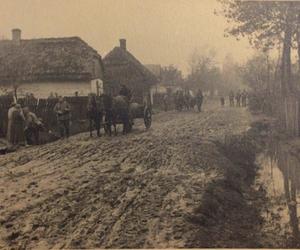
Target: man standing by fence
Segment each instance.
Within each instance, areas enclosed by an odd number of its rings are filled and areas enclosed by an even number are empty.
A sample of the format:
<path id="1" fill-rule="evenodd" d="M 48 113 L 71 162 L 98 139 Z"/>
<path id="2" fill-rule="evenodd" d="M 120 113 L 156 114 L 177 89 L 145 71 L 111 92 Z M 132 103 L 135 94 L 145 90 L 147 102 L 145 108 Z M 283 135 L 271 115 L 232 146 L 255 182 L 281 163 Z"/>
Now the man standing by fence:
<path id="1" fill-rule="evenodd" d="M 59 101 L 58 102 L 55 106 L 54 109 L 55 114 L 56 112 L 57 121 L 59 126 L 61 138 L 63 138 L 66 136 L 67 139 L 69 136 L 69 130 L 71 114 L 71 108 L 69 104 L 63 97 L 59 97 Z"/>
<path id="2" fill-rule="evenodd" d="M 40 121 L 34 113 L 30 111 L 29 107 L 24 107 L 23 110 L 24 115 L 25 119 L 25 135 L 27 143 L 27 144 L 32 145 L 34 144 L 37 145 L 39 144 L 39 133 L 43 126 L 42 122 Z"/>

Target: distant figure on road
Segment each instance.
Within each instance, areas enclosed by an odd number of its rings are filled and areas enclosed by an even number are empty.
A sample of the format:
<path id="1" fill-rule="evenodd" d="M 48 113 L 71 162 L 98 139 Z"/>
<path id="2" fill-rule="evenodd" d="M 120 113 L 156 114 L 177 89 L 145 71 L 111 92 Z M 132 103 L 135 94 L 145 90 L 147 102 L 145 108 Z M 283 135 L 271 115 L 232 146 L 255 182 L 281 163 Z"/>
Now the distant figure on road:
<path id="1" fill-rule="evenodd" d="M 241 106 L 241 92 L 242 91 L 238 90 L 235 97 L 236 99 L 236 106 L 239 107 Z"/>
<path id="2" fill-rule="evenodd" d="M 221 106 L 224 107 L 225 105 L 225 100 L 224 96 L 221 96 L 220 99 Z"/>
<path id="3" fill-rule="evenodd" d="M 54 109 L 55 114 L 56 112 L 57 121 L 59 126 L 61 138 L 63 138 L 66 136 L 67 139 L 69 136 L 69 130 L 71 114 L 71 108 L 69 104 L 63 97 L 59 97 L 59 101 L 58 102 L 55 106 Z"/>
<path id="4" fill-rule="evenodd" d="M 230 91 L 229 96 L 230 107 L 233 107 L 234 105 L 234 92 L 232 91 Z"/>
<path id="5" fill-rule="evenodd" d="M 38 145 L 39 143 L 39 132 L 42 130 L 43 126 L 42 122 L 40 121 L 34 113 L 30 111 L 29 107 L 24 107 L 23 110 L 24 115 L 25 119 L 25 129 L 24 129 L 26 141 L 27 141 L 27 144 L 32 145 Z"/>
<path id="6" fill-rule="evenodd" d="M 202 91 L 199 89 L 196 95 L 196 103 L 198 111 L 198 112 L 202 112 L 201 111 L 203 100 L 204 99 Z"/>
<path id="7" fill-rule="evenodd" d="M 247 95 L 248 95 L 246 90 L 242 90 L 244 91 L 241 93 L 242 105 L 242 107 L 246 107 L 247 105 Z"/>
<path id="8" fill-rule="evenodd" d="M 131 91 L 126 85 L 122 84 L 121 87 L 120 92 L 119 90 L 119 95 L 125 96 L 128 102 L 130 102 L 131 98 L 132 98 L 132 94 Z"/>

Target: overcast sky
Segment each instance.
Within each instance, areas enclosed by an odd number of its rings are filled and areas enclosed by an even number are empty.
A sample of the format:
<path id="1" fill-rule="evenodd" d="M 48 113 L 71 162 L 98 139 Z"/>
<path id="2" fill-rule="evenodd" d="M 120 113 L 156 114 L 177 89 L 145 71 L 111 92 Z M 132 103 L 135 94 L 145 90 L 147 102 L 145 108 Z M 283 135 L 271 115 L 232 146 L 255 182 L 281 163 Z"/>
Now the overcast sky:
<path id="1" fill-rule="evenodd" d="M 218 2 L 214 0 L 0 0 L 1 7 L 0 12 L 1 19 L 0 24 L 0 37 L 11 38 L 11 28 L 18 28 L 22 29 L 22 37 L 27 39 L 45 37 L 56 37 L 79 36 L 91 45 L 103 56 L 119 43 L 119 38 L 127 38 L 127 48 L 144 64 L 159 64 L 163 65 L 174 64 L 187 73 L 187 61 L 193 50 L 206 45 L 215 47 L 220 61 L 229 53 L 238 61 L 243 61 L 252 53 L 248 41 L 237 41 L 233 38 L 224 38 L 224 29 L 228 25 L 223 17 L 214 15 L 214 10 L 220 7 Z"/>

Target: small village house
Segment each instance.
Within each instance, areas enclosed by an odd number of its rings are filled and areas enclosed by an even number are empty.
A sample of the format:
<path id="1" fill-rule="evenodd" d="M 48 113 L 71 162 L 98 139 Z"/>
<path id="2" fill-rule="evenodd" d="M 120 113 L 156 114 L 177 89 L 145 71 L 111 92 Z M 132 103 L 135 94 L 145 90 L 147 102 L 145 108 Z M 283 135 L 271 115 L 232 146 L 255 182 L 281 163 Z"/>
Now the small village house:
<path id="1" fill-rule="evenodd" d="M 79 95 L 86 95 L 91 92 L 98 94 L 102 93 L 104 88 L 103 83 L 104 73 L 104 69 L 101 57 L 97 52 L 79 37 L 53 38 L 29 39 L 21 39 L 21 29 L 14 29 L 12 32 L 12 40 L 4 40 L 0 41 L 0 90 L 16 90 L 18 97 L 23 97 L 26 93 L 30 93 L 39 98 L 47 98 L 51 92 L 64 96 L 73 96 L 77 91 Z"/>
<path id="2" fill-rule="evenodd" d="M 116 47 L 105 56 L 103 60 L 105 68 L 105 82 L 107 82 L 107 86 L 112 94 L 115 95 L 119 92 L 121 83 L 125 85 L 132 90 L 133 97 L 134 102 L 142 103 L 145 97 L 149 97 L 151 86 L 157 83 L 158 81 L 154 74 L 153 74 L 140 62 L 127 50 L 126 45 L 126 39 L 120 39 L 120 46 Z"/>

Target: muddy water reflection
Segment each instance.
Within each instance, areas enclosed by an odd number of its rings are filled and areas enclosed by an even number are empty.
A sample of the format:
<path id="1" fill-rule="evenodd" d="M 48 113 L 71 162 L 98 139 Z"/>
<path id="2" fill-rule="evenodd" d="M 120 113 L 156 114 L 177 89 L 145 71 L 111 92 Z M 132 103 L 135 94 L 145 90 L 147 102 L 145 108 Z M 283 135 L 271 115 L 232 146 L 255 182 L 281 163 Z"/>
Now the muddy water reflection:
<path id="1" fill-rule="evenodd" d="M 299 226 L 298 215 L 300 212 L 300 159 L 300 154 L 299 156 L 291 150 L 291 146 L 285 143 L 281 143 L 277 141 L 271 140 L 265 153 L 260 155 L 258 158 L 258 163 L 261 167 L 259 181 L 261 190 L 265 192 L 268 199 L 267 220 L 273 220 L 273 225 L 276 225 L 277 232 L 283 236 L 288 234 L 292 237 L 294 242 L 299 243 Z"/>

